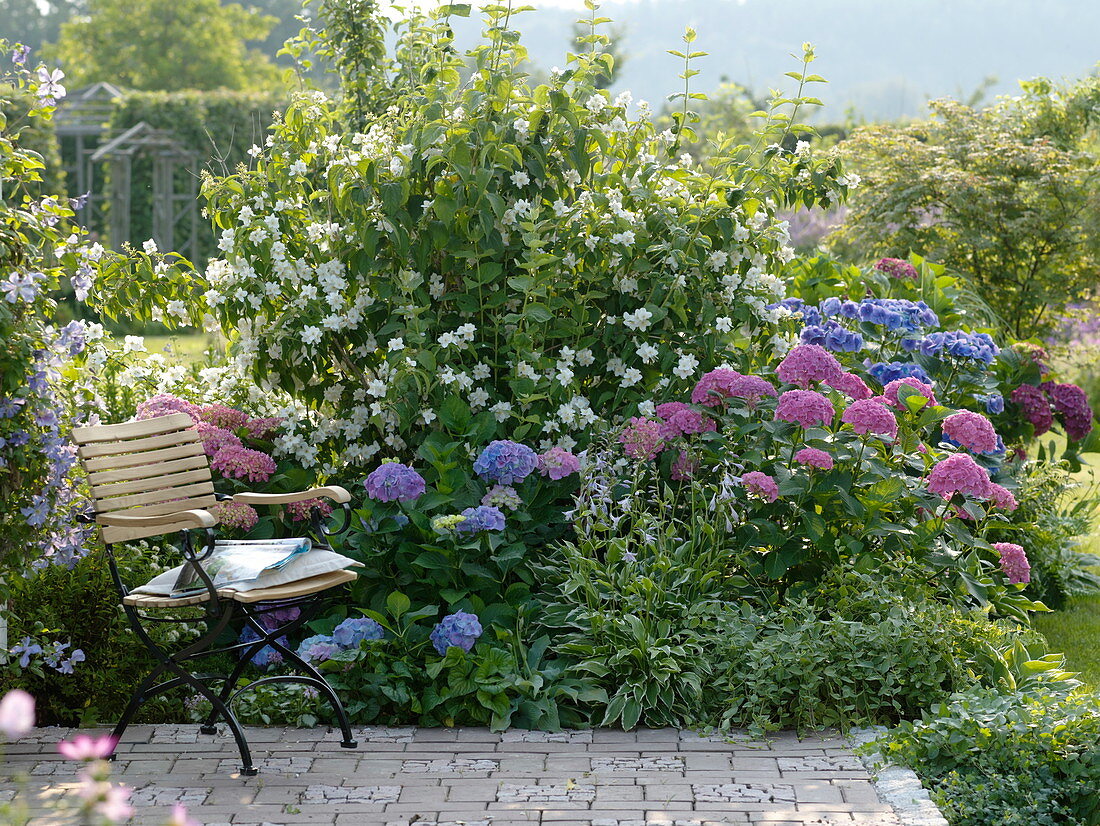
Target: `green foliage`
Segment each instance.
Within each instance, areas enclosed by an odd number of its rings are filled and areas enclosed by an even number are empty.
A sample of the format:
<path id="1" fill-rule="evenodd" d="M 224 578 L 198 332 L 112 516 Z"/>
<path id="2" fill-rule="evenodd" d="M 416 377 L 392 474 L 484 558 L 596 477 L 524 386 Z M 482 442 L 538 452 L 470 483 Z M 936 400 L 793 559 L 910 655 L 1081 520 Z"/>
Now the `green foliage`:
<path id="1" fill-rule="evenodd" d="M 933 119 L 908 126 L 879 125 L 862 128 L 842 145 L 842 155 L 863 175 L 863 185 L 852 200 L 847 222 L 832 238 L 855 246 L 861 254 L 902 256 L 918 251 L 972 277 L 978 290 L 1016 337 L 1028 337 L 1049 329 L 1054 311 L 1096 287 L 1100 256 L 1100 161 L 1089 145 L 1100 95 L 1100 81 L 1093 77 L 1064 88 L 1043 79 L 1022 83 L 1022 94 L 980 111 L 948 99 L 932 103 Z"/>
<path id="2" fill-rule="evenodd" d="M 102 81 L 133 89 L 165 91 L 231 89 L 272 89 L 278 77 L 271 60 L 246 45 L 249 41 L 264 40 L 275 20 L 236 3 L 222 4 L 214 0 L 89 0 L 86 14 L 64 22 L 53 56 L 61 63 L 73 88 Z"/>
<path id="3" fill-rule="evenodd" d="M 20 669 L 14 657 L 0 671 L 0 693 L 18 687 L 34 695 L 39 725 L 84 725 L 108 723 L 118 719 L 135 685 L 157 664 L 134 635 L 122 611 L 105 553 L 100 549 L 78 560 L 72 568 L 51 564 L 11 582 L 10 621 L 9 636 L 13 645 L 26 635 L 38 640 L 61 640 L 86 653 L 87 661 L 75 665 L 72 674 L 61 674 L 40 668 Z M 165 550 L 145 542 L 115 548 L 125 580 L 132 583 L 144 582 L 162 570 L 160 556 Z M 154 719 L 170 716 L 170 705 L 156 701 L 144 713 Z M 178 631 L 166 627 L 153 630 L 156 637 L 168 643 Z"/>
<path id="4" fill-rule="evenodd" d="M 953 826 L 1023 826 L 1033 824 L 1096 826 L 1100 821 L 1100 801 L 1095 792 L 1100 783 L 1100 708 L 1094 695 L 1074 692 L 1055 681 L 1033 684 L 1030 690 L 1007 693 L 986 689 L 959 694 L 925 712 L 919 722 L 903 723 L 879 744 L 886 759 L 914 767 Z"/>
<path id="5" fill-rule="evenodd" d="M 359 648 L 339 653 L 321 665 L 331 683 L 345 698 L 348 712 L 354 720 L 366 723 L 415 723 L 421 725 L 487 725 L 498 731 L 510 726 L 548 730 L 584 725 L 589 719 L 583 708 L 591 703 L 606 703 L 606 695 L 570 669 L 567 659 L 547 657 L 550 641 L 545 635 L 525 644 L 524 621 L 521 617 L 513 630 L 498 627 L 487 630 L 470 653 L 451 645 L 442 657 L 429 644 L 429 635 L 439 610 L 434 604 L 413 609 L 411 600 L 395 591 L 387 596 L 381 611 L 365 609 L 360 612 L 380 623 L 387 633 L 385 640 L 361 643 Z M 311 625 L 321 633 L 330 632 L 340 618 L 334 617 Z"/>

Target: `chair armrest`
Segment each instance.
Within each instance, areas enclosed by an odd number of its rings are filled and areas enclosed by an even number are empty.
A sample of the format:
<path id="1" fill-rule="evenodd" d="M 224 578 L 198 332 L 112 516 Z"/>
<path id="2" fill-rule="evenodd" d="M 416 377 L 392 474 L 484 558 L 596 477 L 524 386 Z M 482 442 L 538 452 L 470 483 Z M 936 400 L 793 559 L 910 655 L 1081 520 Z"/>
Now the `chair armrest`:
<path id="1" fill-rule="evenodd" d="M 233 495 L 232 499 L 234 502 L 251 505 L 272 505 L 289 504 L 319 498 L 329 499 L 339 504 L 344 504 L 350 501 L 351 497 L 350 493 L 342 487 L 333 485 L 293 493 L 279 494 L 273 494 L 246 492 Z"/>
<path id="2" fill-rule="evenodd" d="M 216 524 L 216 518 L 207 511 L 195 509 L 166 514 L 144 516 L 138 515 L 126 515 L 122 513 L 115 513 L 97 514 L 95 520 L 98 525 L 117 527 L 154 527 L 164 525 L 180 525 L 185 524 L 189 527 L 198 528 L 213 528 Z"/>

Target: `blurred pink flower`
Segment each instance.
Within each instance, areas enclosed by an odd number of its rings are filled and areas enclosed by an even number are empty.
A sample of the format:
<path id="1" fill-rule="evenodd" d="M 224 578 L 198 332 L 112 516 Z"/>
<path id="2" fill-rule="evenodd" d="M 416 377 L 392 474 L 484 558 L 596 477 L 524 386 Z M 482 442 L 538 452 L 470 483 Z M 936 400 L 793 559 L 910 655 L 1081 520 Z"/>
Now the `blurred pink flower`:
<path id="1" fill-rule="evenodd" d="M 0 701 L 0 729 L 9 739 L 17 739 L 27 734 L 35 726 L 35 699 L 28 693 L 19 689 L 14 689 L 5 694 Z"/>
<path id="2" fill-rule="evenodd" d="M 77 761 L 88 761 L 105 759 L 111 755 L 117 742 L 111 735 L 105 735 L 99 738 L 94 738 L 83 734 L 79 734 L 70 741 L 60 741 L 57 746 L 58 752 L 67 759 Z"/>

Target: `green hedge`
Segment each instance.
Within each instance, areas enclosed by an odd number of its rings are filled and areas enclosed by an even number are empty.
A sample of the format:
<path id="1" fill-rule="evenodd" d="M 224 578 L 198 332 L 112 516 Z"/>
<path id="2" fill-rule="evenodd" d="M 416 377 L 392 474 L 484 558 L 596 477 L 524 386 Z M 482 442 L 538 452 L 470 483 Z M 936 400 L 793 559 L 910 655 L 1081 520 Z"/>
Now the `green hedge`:
<path id="1" fill-rule="evenodd" d="M 252 145 L 262 143 L 275 112 L 285 106 L 284 96 L 280 93 L 193 90 L 180 92 L 130 92 L 117 100 L 109 125 L 117 133 L 144 121 L 154 128 L 169 130 L 183 146 L 197 153 L 199 160 L 195 168 L 180 171 L 177 187 L 186 186 L 186 176 L 197 176 L 203 167 L 224 174 L 238 165 L 249 161 L 248 150 Z M 131 215 L 131 240 L 137 245 L 152 234 L 152 163 L 147 157 L 137 157 L 132 172 Z M 202 264 L 216 249 L 216 239 L 208 223 L 200 219 L 198 264 Z"/>

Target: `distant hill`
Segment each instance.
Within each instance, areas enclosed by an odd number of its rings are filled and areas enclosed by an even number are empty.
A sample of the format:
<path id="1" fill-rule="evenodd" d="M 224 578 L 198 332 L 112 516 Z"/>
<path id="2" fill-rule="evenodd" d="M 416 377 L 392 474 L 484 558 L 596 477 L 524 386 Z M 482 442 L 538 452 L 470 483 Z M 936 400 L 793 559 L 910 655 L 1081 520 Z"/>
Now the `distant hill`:
<path id="1" fill-rule="evenodd" d="M 1100 2 L 1076 0 L 742 0 L 622 0 L 604 3 L 599 11 L 625 30 L 623 48 L 629 58 L 615 90 L 627 88 L 659 108 L 666 96 L 677 89 L 678 61 L 665 52 L 679 47 L 684 27 L 691 24 L 699 34 L 695 47 L 711 54 L 696 65 L 704 73 L 694 80 L 697 91 L 713 90 L 724 76 L 760 91 L 788 82 L 782 73 L 796 67 L 789 54 L 800 52 L 801 42 L 812 41 L 819 55 L 813 69 L 831 82 L 813 91 L 827 103 L 826 119 L 840 120 L 849 106 L 867 120 L 920 116 L 929 97 L 970 95 L 990 75 L 999 79 L 990 94 L 1014 93 L 1016 80 L 1038 76 L 1077 77 L 1093 72 L 1100 57 Z M 529 0 L 540 9 L 517 17 L 533 62 L 544 69 L 564 65 L 572 22 L 587 12 L 540 5 L 540 0 Z M 462 44 L 472 43 L 479 28 L 476 19 L 455 26 Z"/>

